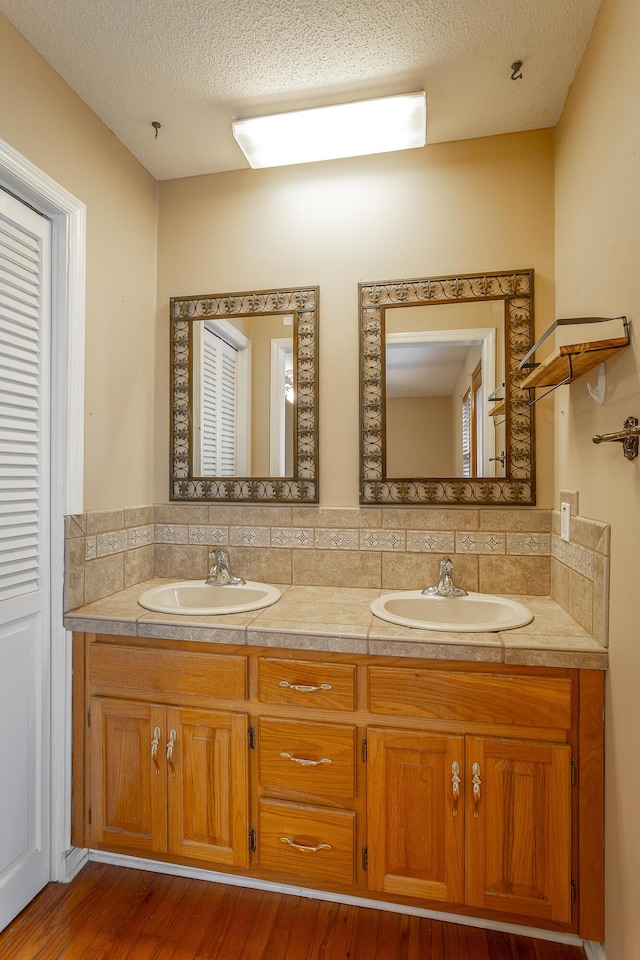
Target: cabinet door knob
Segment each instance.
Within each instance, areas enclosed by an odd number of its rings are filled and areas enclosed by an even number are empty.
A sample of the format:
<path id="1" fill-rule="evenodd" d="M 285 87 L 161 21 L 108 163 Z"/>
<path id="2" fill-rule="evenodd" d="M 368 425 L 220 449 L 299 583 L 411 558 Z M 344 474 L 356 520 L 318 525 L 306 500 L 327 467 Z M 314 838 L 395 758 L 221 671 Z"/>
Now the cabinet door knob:
<path id="1" fill-rule="evenodd" d="M 280 837 L 280 841 L 287 844 L 294 849 L 306 853 L 316 853 L 322 850 L 330 850 L 332 849 L 331 845 L 325 842 L 322 842 L 315 846 L 310 846 L 297 843 L 288 837 Z"/>
<path id="2" fill-rule="evenodd" d="M 155 765 L 156 776 L 160 774 L 159 762 L 157 756 L 159 741 L 161 737 L 161 728 L 156 725 L 151 745 L 151 756 Z"/>
<path id="3" fill-rule="evenodd" d="M 451 775 L 453 802 L 452 814 L 455 818 L 458 814 L 458 804 L 460 793 L 460 785 L 461 781 L 460 772 L 460 767 L 458 761 L 453 761 L 451 768 L 452 777 Z"/>
<path id="4" fill-rule="evenodd" d="M 307 692 L 328 691 L 332 689 L 332 685 L 327 683 L 323 683 L 317 686 L 300 684 L 294 684 L 286 680 L 282 680 L 278 683 L 280 687 L 287 688 L 299 692 Z"/>
<path id="5" fill-rule="evenodd" d="M 318 760 L 314 760 L 305 758 L 300 758 L 293 755 L 288 752 L 281 752 L 279 757 L 286 759 L 303 766 L 318 766 L 324 764 L 331 765 L 333 761 L 328 758 L 322 758 Z"/>
<path id="6" fill-rule="evenodd" d="M 476 761 L 472 765 L 472 779 L 473 789 L 474 811 L 474 819 L 478 819 L 479 814 L 478 811 L 481 793 L 480 790 L 482 782 L 480 775 L 481 771 L 480 766 Z"/>
<path id="7" fill-rule="evenodd" d="M 173 750 L 177 737 L 177 733 L 175 729 L 170 729 L 170 737 L 168 743 L 167 742 L 166 755 L 167 761 L 171 769 L 173 778 L 176 778 L 175 766 L 173 760 Z"/>

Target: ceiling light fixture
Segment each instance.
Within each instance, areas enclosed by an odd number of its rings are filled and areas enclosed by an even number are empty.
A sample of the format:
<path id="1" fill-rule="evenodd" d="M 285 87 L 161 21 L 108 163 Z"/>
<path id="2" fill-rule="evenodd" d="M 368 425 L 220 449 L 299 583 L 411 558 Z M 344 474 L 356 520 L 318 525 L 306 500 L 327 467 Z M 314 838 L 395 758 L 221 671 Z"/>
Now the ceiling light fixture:
<path id="1" fill-rule="evenodd" d="M 253 168 L 286 165 L 409 149 L 424 146 L 426 141 L 426 104 L 424 92 L 415 93 L 240 120 L 232 122 L 233 135 Z"/>

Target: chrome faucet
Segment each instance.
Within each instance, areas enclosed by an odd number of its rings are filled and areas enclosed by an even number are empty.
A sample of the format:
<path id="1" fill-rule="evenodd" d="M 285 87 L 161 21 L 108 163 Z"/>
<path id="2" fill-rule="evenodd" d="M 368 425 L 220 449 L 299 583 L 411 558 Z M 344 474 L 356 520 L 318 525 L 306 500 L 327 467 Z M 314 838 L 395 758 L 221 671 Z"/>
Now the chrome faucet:
<path id="1" fill-rule="evenodd" d="M 447 556 L 440 560 L 439 567 L 439 575 L 437 583 L 433 586 L 426 588 L 421 591 L 423 595 L 427 596 L 450 597 L 463 597 L 468 595 L 467 591 L 460 587 L 454 585 L 452 577 L 452 570 L 453 564 L 451 558 Z"/>
<path id="2" fill-rule="evenodd" d="M 219 548 L 210 551 L 209 558 L 212 561 L 206 581 L 206 585 L 242 585 L 246 583 L 244 579 L 240 577 L 233 576 L 230 569 L 229 551 Z"/>

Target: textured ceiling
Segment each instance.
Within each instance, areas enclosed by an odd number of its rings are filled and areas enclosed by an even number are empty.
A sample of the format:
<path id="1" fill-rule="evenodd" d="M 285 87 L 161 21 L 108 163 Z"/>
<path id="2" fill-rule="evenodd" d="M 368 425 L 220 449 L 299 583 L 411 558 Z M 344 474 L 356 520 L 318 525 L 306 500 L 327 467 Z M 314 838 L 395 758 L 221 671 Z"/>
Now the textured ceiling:
<path id="1" fill-rule="evenodd" d="M 49 0 L 0 0 L 0 10 L 158 180 L 243 168 L 248 165 L 231 135 L 231 119 L 425 89 L 427 99 L 427 141 L 433 143 L 552 126 L 557 122 L 602 0 L 269 0 Z M 511 81 L 510 63 L 523 60 L 523 79 Z M 163 125 L 154 141 L 153 119 Z"/>

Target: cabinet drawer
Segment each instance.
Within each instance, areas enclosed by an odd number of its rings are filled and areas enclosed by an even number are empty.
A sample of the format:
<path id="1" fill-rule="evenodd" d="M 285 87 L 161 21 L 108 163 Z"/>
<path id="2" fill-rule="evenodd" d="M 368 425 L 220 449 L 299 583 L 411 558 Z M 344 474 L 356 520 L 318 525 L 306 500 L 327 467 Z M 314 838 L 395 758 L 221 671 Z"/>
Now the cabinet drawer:
<path id="1" fill-rule="evenodd" d="M 259 664 L 259 699 L 264 702 L 311 706 L 323 708 L 353 710 L 355 706 L 355 665 L 280 659 L 261 658 Z"/>
<path id="2" fill-rule="evenodd" d="M 246 662 L 243 657 L 223 656 L 207 653 L 167 650 L 151 650 L 144 648 L 95 643 L 90 646 L 90 684 L 94 687 L 117 688 L 130 694 L 136 692 L 152 697 L 156 694 L 229 699 L 246 699 Z"/>
<path id="3" fill-rule="evenodd" d="M 259 727 L 259 761 L 260 783 L 265 790 L 298 799 L 317 799 L 331 801 L 350 801 L 355 793 L 355 726 L 329 724 L 270 718 L 262 718 Z"/>
<path id="4" fill-rule="evenodd" d="M 260 868 L 331 883 L 353 884 L 354 875 L 355 811 L 332 810 L 264 799 L 259 801 L 258 863 Z"/>
<path id="5" fill-rule="evenodd" d="M 372 666 L 368 668 L 369 690 L 369 710 L 374 713 L 471 722 L 519 725 L 543 728 L 569 729 L 571 725 L 571 679 L 559 677 L 537 677 L 503 674 L 471 673 Z"/>

